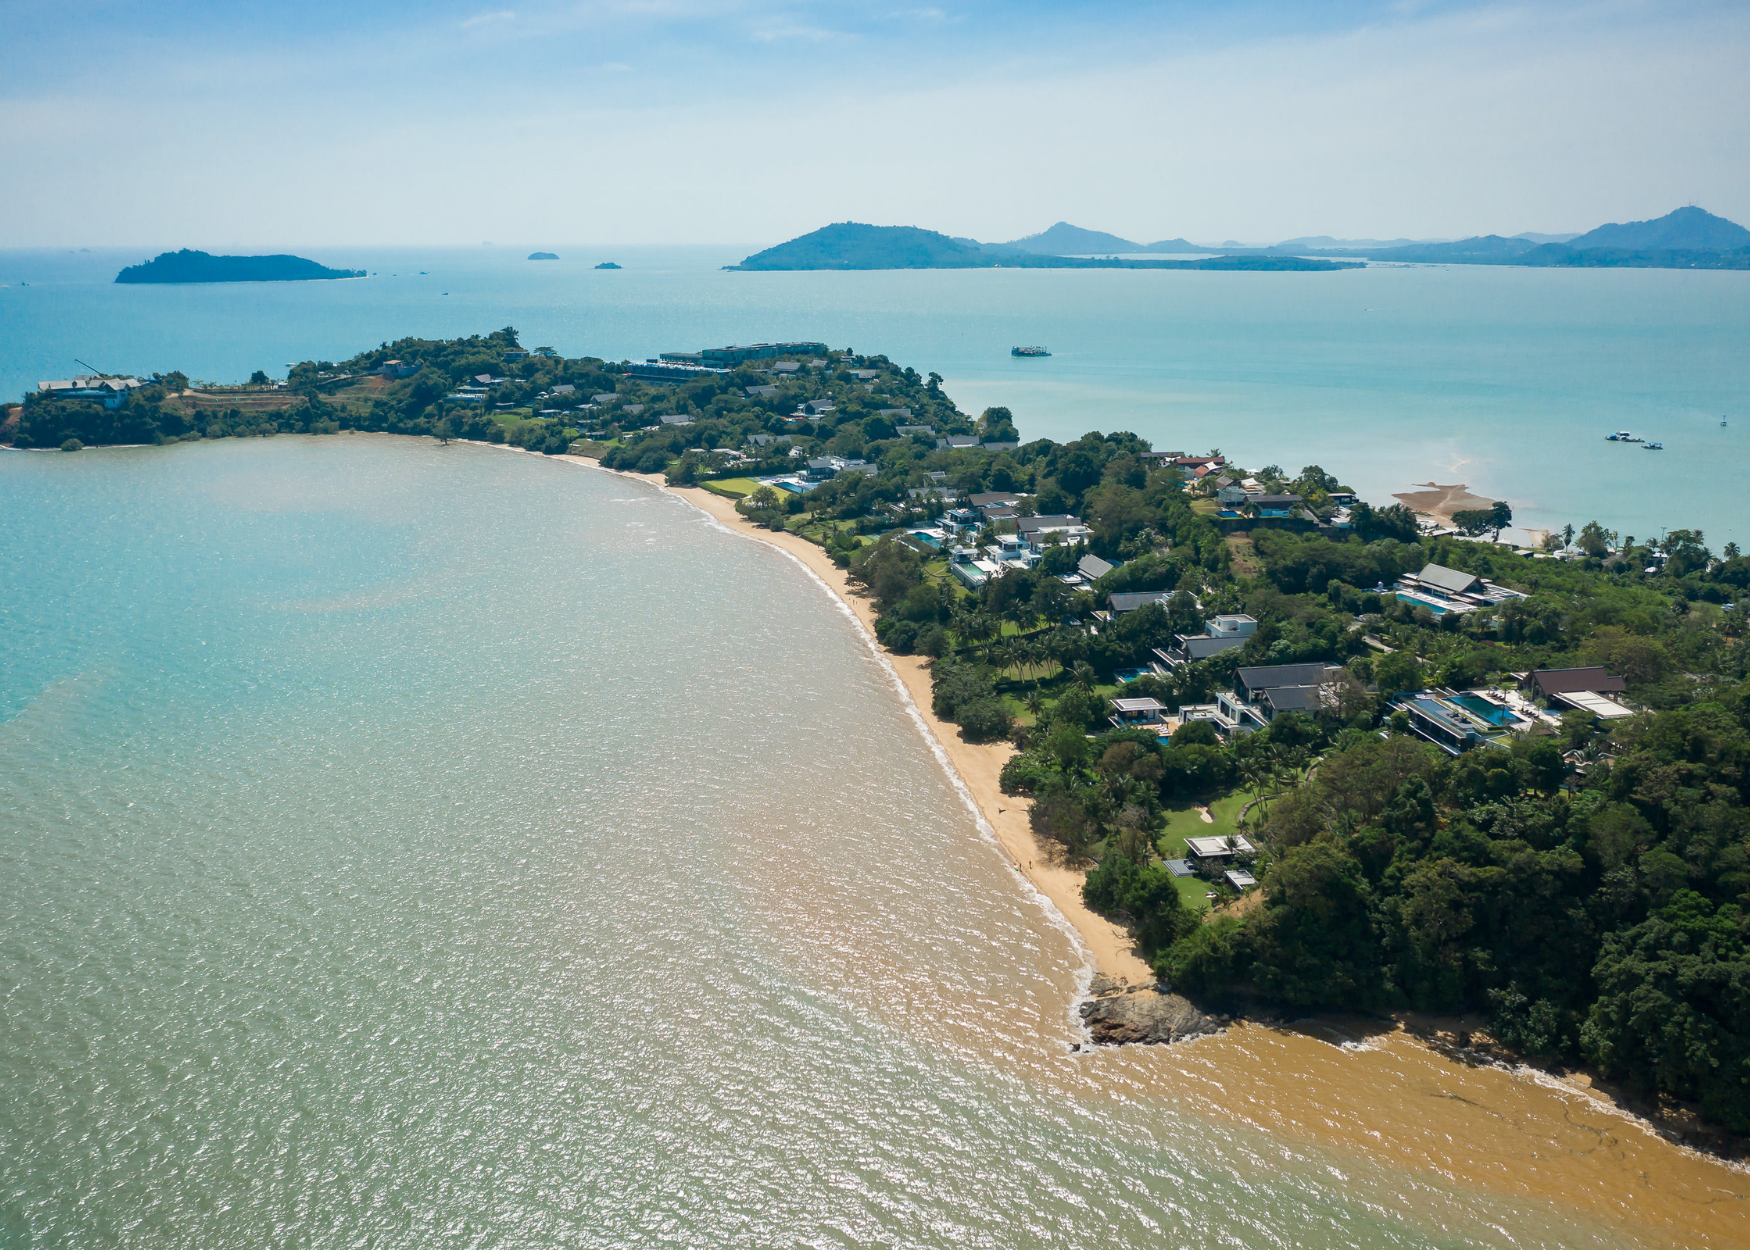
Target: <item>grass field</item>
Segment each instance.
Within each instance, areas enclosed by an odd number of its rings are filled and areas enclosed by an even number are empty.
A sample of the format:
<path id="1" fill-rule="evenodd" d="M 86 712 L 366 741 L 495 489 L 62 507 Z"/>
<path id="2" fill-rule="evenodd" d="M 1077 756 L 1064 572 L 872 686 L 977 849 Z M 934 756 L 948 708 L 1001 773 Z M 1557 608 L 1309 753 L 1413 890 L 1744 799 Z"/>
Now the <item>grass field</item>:
<path id="1" fill-rule="evenodd" d="M 737 499 L 750 495 L 762 485 L 750 478 L 731 478 L 701 483 L 699 484 L 712 493 L 729 498 Z"/>
<path id="2" fill-rule="evenodd" d="M 1168 809 L 1166 826 L 1157 841 L 1157 848 L 1162 856 L 1169 859 L 1186 857 L 1186 838 L 1191 837 L 1225 836 L 1242 832 L 1236 825 L 1239 810 L 1255 796 L 1250 789 L 1235 791 L 1212 801 L 1208 806 L 1213 823 L 1205 822 L 1191 803 L 1183 803 Z M 1211 887 L 1200 877 L 1175 878 L 1175 885 L 1183 901 L 1189 906 L 1202 906 L 1208 902 L 1205 895 Z"/>

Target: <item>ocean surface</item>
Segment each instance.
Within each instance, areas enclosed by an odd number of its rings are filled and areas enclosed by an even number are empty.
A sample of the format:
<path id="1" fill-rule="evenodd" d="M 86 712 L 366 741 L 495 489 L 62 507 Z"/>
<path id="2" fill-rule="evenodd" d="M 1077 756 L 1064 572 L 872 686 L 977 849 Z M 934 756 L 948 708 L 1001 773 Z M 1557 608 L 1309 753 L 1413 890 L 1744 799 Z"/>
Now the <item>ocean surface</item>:
<path id="1" fill-rule="evenodd" d="M 1742 1175 L 1682 1153 L 1585 1098 L 1495 1070 L 1468 1070 L 1360 1023 L 1235 1032 L 1186 1046 L 1075 1054 L 1074 998 L 1086 971 L 1076 944 L 1003 861 L 849 615 L 797 564 L 650 487 L 567 462 L 426 440 L 341 435 L 0 457 L 0 1246 L 17 1247 L 483 1246 L 1358 1247 L 1726 1245 L 1745 1232 Z"/>
<path id="2" fill-rule="evenodd" d="M 940 373 L 963 410 L 1010 406 L 1024 437 L 1073 438 L 1091 429 L 1135 429 L 1159 449 L 1222 450 L 1249 467 L 1321 465 L 1377 503 L 1423 482 L 1466 483 L 1483 496 L 1509 500 L 1521 525 L 1549 529 L 1593 520 L 1644 539 L 1666 528 L 1701 528 L 1711 545 L 1750 544 L 1750 523 L 1737 482 L 1750 467 L 1750 274 L 1723 271 L 1522 269 L 1478 266 L 1377 266 L 1338 274 L 997 270 L 845 273 L 722 273 L 755 246 L 719 248 L 617 249 L 553 247 L 561 261 L 527 262 L 528 247 L 316 250 L 323 263 L 371 271 L 362 281 L 165 287 L 113 285 L 115 272 L 159 249 L 0 252 L 0 396 L 78 371 L 77 359 L 107 371 L 184 371 L 192 377 L 227 382 L 303 359 L 338 359 L 398 335 L 453 336 L 515 325 L 525 344 L 618 360 L 730 342 L 814 338 Z M 1603 439 L 1621 428 L 1664 442 L 1662 453 Z M 1010 347 L 1039 343 L 1050 358 L 1013 360 Z M 605 258 L 625 265 L 619 272 L 592 269 Z"/>

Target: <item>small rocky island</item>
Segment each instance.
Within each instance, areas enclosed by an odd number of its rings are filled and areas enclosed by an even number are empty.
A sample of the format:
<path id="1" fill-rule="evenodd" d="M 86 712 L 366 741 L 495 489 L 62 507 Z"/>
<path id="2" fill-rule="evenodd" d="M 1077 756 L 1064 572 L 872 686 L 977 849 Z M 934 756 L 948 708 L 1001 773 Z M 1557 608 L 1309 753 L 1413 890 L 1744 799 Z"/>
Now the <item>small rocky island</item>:
<path id="1" fill-rule="evenodd" d="M 533 261 L 537 261 L 556 260 L 560 259 L 557 254 L 551 252 L 537 251 L 530 254 L 527 259 Z"/>
<path id="2" fill-rule="evenodd" d="M 1231 1022 L 1229 1018 L 1206 1016 L 1181 995 L 1162 991 L 1158 985 L 1147 982 L 1135 984 L 1096 975 L 1090 987 L 1092 999 L 1081 1006 L 1080 1013 L 1096 1044 L 1115 1045 L 1130 1043 L 1169 1043 L 1215 1034 Z"/>
<path id="3" fill-rule="evenodd" d="M 311 260 L 284 254 L 257 256 L 216 256 L 200 251 L 184 249 L 176 252 L 166 252 L 149 261 L 122 269 L 114 281 L 123 284 L 161 284 L 325 280 L 365 277 L 367 271 L 329 268 Z"/>
<path id="4" fill-rule="evenodd" d="M 619 264 L 609 261 L 597 264 L 594 268 L 598 270 L 617 270 L 622 268 Z"/>

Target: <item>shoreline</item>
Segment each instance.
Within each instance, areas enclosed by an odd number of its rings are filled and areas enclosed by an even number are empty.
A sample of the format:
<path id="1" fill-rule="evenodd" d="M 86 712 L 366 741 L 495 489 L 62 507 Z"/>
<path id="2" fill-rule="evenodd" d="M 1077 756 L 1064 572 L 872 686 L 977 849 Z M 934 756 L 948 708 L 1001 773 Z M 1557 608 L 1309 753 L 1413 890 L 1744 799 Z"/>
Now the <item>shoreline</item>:
<path id="1" fill-rule="evenodd" d="M 798 536 L 757 527 L 735 510 L 732 502 L 699 487 L 671 487 L 662 476 L 605 469 L 592 457 L 567 454 L 551 457 L 644 482 L 695 507 L 736 534 L 770 546 L 798 561 L 850 613 L 869 645 L 895 676 L 911 713 L 1007 859 L 1010 867 L 1052 906 L 1061 922 L 1074 934 L 1091 965 L 1092 973 L 1115 981 L 1154 982 L 1153 970 L 1135 953 L 1131 936 L 1121 927 L 1089 910 L 1080 896 L 1084 873 L 1050 862 L 1032 834 L 1027 817 L 1030 799 L 1003 794 L 999 784 L 1001 769 L 1016 749 L 1008 742 L 976 744 L 962 741 L 956 727 L 938 719 L 931 710 L 931 682 L 926 657 L 894 655 L 881 647 L 874 634 L 874 610 L 822 548 Z"/>

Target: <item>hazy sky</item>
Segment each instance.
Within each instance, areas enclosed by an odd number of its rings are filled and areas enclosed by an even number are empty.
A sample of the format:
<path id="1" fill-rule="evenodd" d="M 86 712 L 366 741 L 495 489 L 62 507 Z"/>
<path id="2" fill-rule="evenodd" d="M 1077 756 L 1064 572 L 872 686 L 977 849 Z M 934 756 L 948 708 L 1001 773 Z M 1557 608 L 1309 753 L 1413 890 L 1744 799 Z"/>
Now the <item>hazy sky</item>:
<path id="1" fill-rule="evenodd" d="M 949 4 L 904 5 L 664 0 L 576 3 L 523 0 L 436 4 L 174 0 L 150 5 L 69 0 L 0 0 L 0 158 L 9 176 L 0 205 L 0 246 L 387 243 L 772 243 L 835 220 L 914 224 L 995 241 L 1033 232 L 1061 219 L 1139 239 L 1271 241 L 1300 234 L 1382 237 L 1572 230 L 1658 215 L 1690 202 L 1750 224 L 1750 5 L 1742 3 Z"/>

